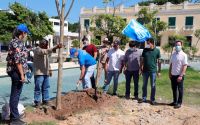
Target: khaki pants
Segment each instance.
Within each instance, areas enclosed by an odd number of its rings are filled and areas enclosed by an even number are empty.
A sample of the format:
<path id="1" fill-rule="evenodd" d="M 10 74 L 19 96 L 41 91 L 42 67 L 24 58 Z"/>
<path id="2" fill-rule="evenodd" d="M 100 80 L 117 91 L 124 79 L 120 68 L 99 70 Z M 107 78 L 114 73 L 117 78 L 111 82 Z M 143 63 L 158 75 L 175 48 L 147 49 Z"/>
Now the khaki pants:
<path id="1" fill-rule="evenodd" d="M 102 62 L 99 63 L 97 69 L 98 67 L 97 72 L 96 82 L 97 86 L 101 77 L 102 70 L 104 70 L 104 77 L 106 81 L 107 77 L 107 68 L 106 63 L 100 63 Z"/>

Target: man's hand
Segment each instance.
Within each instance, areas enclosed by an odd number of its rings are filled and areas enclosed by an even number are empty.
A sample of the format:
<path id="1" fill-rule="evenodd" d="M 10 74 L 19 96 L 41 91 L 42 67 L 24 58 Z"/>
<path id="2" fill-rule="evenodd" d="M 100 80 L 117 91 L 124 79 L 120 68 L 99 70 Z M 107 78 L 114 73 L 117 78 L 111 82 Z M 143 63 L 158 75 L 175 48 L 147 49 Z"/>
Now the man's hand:
<path id="1" fill-rule="evenodd" d="M 25 78 L 24 75 L 21 75 L 21 80 L 20 80 L 23 84 L 25 82 Z"/>
<path id="2" fill-rule="evenodd" d="M 59 49 L 57 48 L 62 48 L 64 46 L 60 43 L 58 44 L 57 44 L 56 48 Z"/>
<path id="3" fill-rule="evenodd" d="M 173 78 L 172 77 L 171 73 L 169 73 L 169 79 Z"/>
<path id="4" fill-rule="evenodd" d="M 82 80 L 78 80 L 77 82 L 77 86 L 79 86 L 82 82 Z"/>
<path id="5" fill-rule="evenodd" d="M 181 82 L 183 77 L 181 76 L 180 75 L 177 79 L 177 82 L 180 83 Z"/>

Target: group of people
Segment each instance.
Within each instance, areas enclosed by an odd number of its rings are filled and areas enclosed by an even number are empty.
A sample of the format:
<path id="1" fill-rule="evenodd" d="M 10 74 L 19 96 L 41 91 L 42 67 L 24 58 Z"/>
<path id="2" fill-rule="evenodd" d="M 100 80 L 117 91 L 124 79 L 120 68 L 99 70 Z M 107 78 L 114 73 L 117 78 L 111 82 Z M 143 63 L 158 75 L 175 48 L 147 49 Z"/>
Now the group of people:
<path id="1" fill-rule="evenodd" d="M 104 79 L 103 92 L 107 94 L 112 78 L 114 82 L 113 89 L 113 95 L 117 95 L 118 81 L 119 75 L 123 72 L 125 76 L 126 80 L 126 88 L 125 97 L 130 99 L 130 86 L 131 80 L 133 77 L 134 85 L 134 96 L 137 100 L 139 97 L 138 91 L 139 87 L 139 77 L 141 73 L 143 77 L 142 98 L 141 102 L 147 102 L 147 87 L 149 76 L 150 78 L 151 89 L 151 93 L 150 100 L 152 105 L 156 104 L 155 98 L 156 90 L 156 76 L 160 76 L 161 66 L 160 54 L 160 50 L 155 47 L 154 40 L 151 38 L 147 40 L 146 46 L 142 53 L 140 51 L 137 47 L 137 41 L 129 41 L 129 49 L 125 52 L 120 49 L 121 40 L 114 40 L 113 42 L 109 42 L 108 38 L 103 39 L 103 45 L 99 49 L 94 45 L 90 43 L 88 38 L 84 37 L 82 40 L 84 46 L 83 49 L 71 48 L 70 51 L 70 57 L 72 58 L 77 57 L 79 62 L 81 71 L 80 76 L 77 82 L 77 86 L 78 85 L 82 84 L 82 88 L 86 90 L 92 88 L 96 89 L 98 83 L 103 69 L 104 71 Z M 13 37 L 11 41 L 8 46 L 7 65 L 7 72 L 11 79 L 12 83 L 11 87 L 10 102 L 10 113 L 11 125 L 21 125 L 26 124 L 20 118 L 17 106 L 18 106 L 20 95 L 22 91 L 23 83 L 25 83 L 25 73 L 29 81 L 33 74 L 30 74 L 30 70 L 34 72 L 34 81 L 35 85 L 34 92 L 34 103 L 36 107 L 40 106 L 41 104 L 48 105 L 49 98 L 49 78 L 52 74 L 51 65 L 50 67 L 49 58 L 52 52 L 59 48 L 63 48 L 61 44 L 56 45 L 52 48 L 48 48 L 48 41 L 44 39 L 40 41 L 38 46 L 30 53 L 30 47 L 25 48 L 23 41 L 26 41 L 27 36 L 30 32 L 25 24 L 20 24 L 14 29 L 13 33 Z M 176 41 L 175 47 L 175 51 L 172 55 L 170 62 L 169 77 L 171 81 L 173 94 L 173 101 L 170 105 L 174 106 L 176 108 L 180 108 L 182 103 L 183 93 L 183 85 L 184 77 L 188 64 L 187 60 L 187 56 L 182 50 L 182 41 Z M 97 67 L 97 76 L 96 79 L 94 73 Z"/>
<path id="2" fill-rule="evenodd" d="M 146 45 L 142 52 L 138 48 L 137 41 L 129 41 L 129 49 L 125 52 L 120 49 L 120 40 L 114 40 L 111 45 L 106 37 L 103 41 L 103 46 L 98 49 L 98 54 L 95 45 L 91 44 L 84 44 L 88 42 L 88 38 L 82 40 L 84 45 L 84 50 L 73 48 L 70 51 L 70 55 L 72 58 L 77 57 L 79 61 L 81 72 L 81 74 L 77 83 L 78 84 L 82 83 L 83 89 L 96 88 L 95 83 L 98 84 L 102 70 L 104 70 L 105 77 L 103 88 L 103 92 L 107 93 L 109 89 L 110 83 L 113 77 L 113 83 L 114 81 L 112 95 L 117 95 L 118 81 L 119 75 L 123 72 L 125 76 L 126 82 L 126 87 L 125 96 L 128 100 L 130 98 L 131 80 L 133 77 L 134 87 L 134 98 L 138 100 L 139 103 L 147 102 L 147 90 L 148 80 L 150 79 L 151 90 L 150 99 L 150 105 L 156 105 L 156 101 L 155 97 L 156 93 L 156 77 L 160 77 L 161 73 L 161 57 L 160 50 L 155 46 L 155 42 L 153 38 L 151 38 L 146 41 Z M 171 84 L 173 93 L 173 102 L 169 104 L 175 108 L 180 108 L 182 103 L 183 93 L 183 85 L 184 77 L 188 64 L 187 60 L 187 56 L 182 50 L 182 41 L 179 40 L 175 42 L 175 51 L 172 55 L 171 60 L 170 58 L 169 79 L 171 80 Z M 139 80 L 141 74 L 143 77 L 142 95 L 142 99 L 140 101 L 138 92 L 139 88 Z M 93 82 L 94 74 L 96 67 L 97 66 L 97 73 L 96 82 Z M 96 62 L 97 55 L 99 55 L 98 59 Z M 98 67 L 97 63 L 98 61 Z"/>

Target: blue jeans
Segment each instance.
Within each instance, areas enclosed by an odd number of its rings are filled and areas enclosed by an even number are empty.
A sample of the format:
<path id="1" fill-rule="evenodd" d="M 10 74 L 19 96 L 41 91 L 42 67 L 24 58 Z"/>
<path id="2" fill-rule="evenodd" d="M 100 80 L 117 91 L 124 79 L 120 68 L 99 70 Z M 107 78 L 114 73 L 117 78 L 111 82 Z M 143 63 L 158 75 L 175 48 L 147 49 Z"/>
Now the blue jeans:
<path id="1" fill-rule="evenodd" d="M 15 71 L 10 75 L 12 82 L 11 89 L 10 100 L 9 105 L 10 103 L 10 119 L 13 120 L 19 119 L 20 117 L 18 110 L 18 105 L 19 101 L 23 86 L 23 84 L 24 83 L 20 82 L 21 78 L 19 73 Z"/>
<path id="2" fill-rule="evenodd" d="M 96 68 L 96 64 L 91 66 L 90 66 L 86 68 L 85 75 L 84 77 L 82 87 L 83 85 L 83 89 L 91 88 L 92 87 L 91 82 L 91 77 L 94 76 L 94 72 Z"/>
<path id="3" fill-rule="evenodd" d="M 139 79 L 139 70 L 135 71 L 130 71 L 126 70 L 125 72 L 126 82 L 126 94 L 125 92 L 126 97 L 130 97 L 130 90 L 131 86 L 130 87 L 131 80 L 132 76 L 133 77 L 134 85 L 134 96 L 137 97 L 138 97 L 138 89 L 139 85 L 138 87 Z"/>
<path id="4" fill-rule="evenodd" d="M 42 95 L 42 102 L 45 103 L 43 102 L 48 102 L 49 100 L 49 87 L 50 89 L 49 80 L 49 76 L 47 75 L 36 75 L 35 77 L 34 75 L 35 82 L 34 97 L 34 102 L 36 103 L 40 103 L 41 101 L 41 93 Z"/>
<path id="5" fill-rule="evenodd" d="M 118 79 L 120 72 L 118 71 L 108 71 L 107 76 L 107 80 L 106 78 L 107 82 L 107 83 L 104 84 L 103 89 L 104 92 L 107 92 L 109 88 L 110 83 L 112 79 L 113 76 L 114 78 L 114 83 L 113 90 L 113 94 L 116 94 L 118 85 Z"/>
<path id="6" fill-rule="evenodd" d="M 148 78 L 150 77 L 151 88 L 151 92 L 150 101 L 155 101 L 156 86 L 156 72 L 152 73 L 148 72 L 144 72 L 143 75 L 143 89 L 142 87 L 143 92 L 142 97 L 145 101 L 147 97 L 147 92 Z"/>
<path id="7" fill-rule="evenodd" d="M 29 70 L 26 74 L 28 80 L 29 78 L 29 81 L 32 77 L 33 73 L 33 63 L 27 63 L 28 65 Z"/>

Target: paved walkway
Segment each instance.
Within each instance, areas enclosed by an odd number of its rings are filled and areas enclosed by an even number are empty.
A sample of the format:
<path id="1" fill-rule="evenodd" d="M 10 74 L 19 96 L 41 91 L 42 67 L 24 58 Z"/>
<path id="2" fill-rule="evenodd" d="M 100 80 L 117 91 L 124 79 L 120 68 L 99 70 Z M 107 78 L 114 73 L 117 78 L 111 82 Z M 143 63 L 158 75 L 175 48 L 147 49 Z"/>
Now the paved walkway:
<path id="1" fill-rule="evenodd" d="M 74 68 L 75 68 L 79 67 L 79 64 L 74 62 L 64 62 L 63 65 L 63 69 Z M 6 69 L 7 68 L 0 68 L 0 76 L 7 76 Z M 52 70 L 57 70 L 58 68 L 58 63 L 51 63 Z"/>

